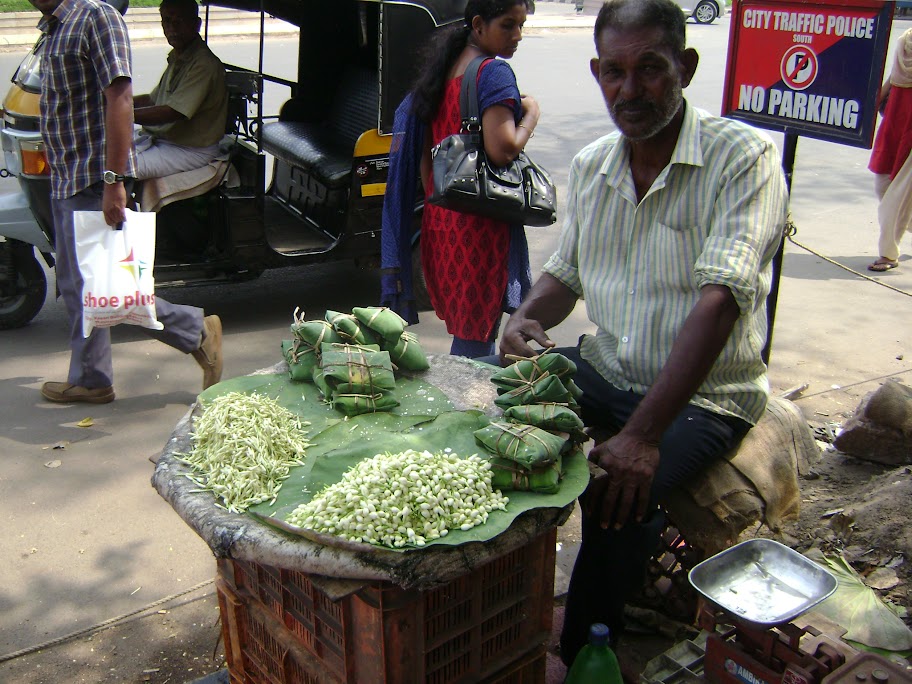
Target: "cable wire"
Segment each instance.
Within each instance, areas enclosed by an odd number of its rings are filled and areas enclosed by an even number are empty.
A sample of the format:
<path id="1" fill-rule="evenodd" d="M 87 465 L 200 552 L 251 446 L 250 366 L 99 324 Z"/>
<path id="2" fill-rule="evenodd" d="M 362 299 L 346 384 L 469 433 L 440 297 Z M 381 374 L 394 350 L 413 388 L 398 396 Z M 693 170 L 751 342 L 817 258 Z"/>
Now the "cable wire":
<path id="1" fill-rule="evenodd" d="M 214 582 L 212 578 L 183 591 L 158 600 L 139 609 L 109 619 L 97 624 L 57 638 L 1 656 L 0 663 L 8 661 L 76 638 L 81 636 L 99 631 L 116 623 L 127 619 L 202 588 Z"/>
<path id="2" fill-rule="evenodd" d="M 804 250 L 822 259 L 827 262 L 870 282 L 903 295 L 912 297 L 912 293 L 885 283 L 881 280 L 869 276 L 857 271 L 826 256 L 795 240 L 793 236 L 797 234 L 797 227 L 789 216 L 784 232 L 785 236 L 791 243 Z"/>

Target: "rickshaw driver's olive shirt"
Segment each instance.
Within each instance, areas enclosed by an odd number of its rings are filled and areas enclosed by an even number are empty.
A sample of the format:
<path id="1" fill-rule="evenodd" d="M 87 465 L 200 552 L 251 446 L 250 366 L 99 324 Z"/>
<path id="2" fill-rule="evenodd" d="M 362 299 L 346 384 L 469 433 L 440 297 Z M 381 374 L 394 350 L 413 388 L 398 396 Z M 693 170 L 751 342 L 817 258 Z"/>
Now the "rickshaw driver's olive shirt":
<path id="1" fill-rule="evenodd" d="M 107 168 L 105 154 L 105 105 L 104 90 L 120 77 L 131 78 L 131 59 L 128 33 L 122 17 L 112 6 L 98 0 L 63 0 L 51 17 L 42 16 L 37 28 L 47 34 L 41 49 L 42 91 L 40 100 L 41 130 L 51 171 L 52 198 L 59 199 L 70 197 L 103 179 L 103 173 Z M 134 175 L 134 156 L 131 151 L 124 173 L 128 176 Z"/>
<path id="2" fill-rule="evenodd" d="M 225 133 L 227 113 L 227 94 L 224 65 L 211 51 L 201 37 L 197 36 L 192 44 L 179 55 L 172 49 L 167 58 L 168 64 L 159 82 L 149 95 L 155 105 L 166 105 L 183 115 L 186 119 L 167 124 L 143 127 L 144 131 L 174 144 L 189 147 L 206 147 L 218 143 Z"/>
<path id="3" fill-rule="evenodd" d="M 778 150 L 768 135 L 741 123 L 714 116 L 685 104 L 684 120 L 672 158 L 638 205 L 630 167 L 628 142 L 618 133 L 603 137 L 582 150 L 571 163 L 565 219 L 557 250 L 543 268 L 585 299 L 588 316 L 597 327 L 596 335 L 583 338 L 580 353 L 611 385 L 643 395 L 653 385 L 671 351 L 679 330 L 699 299 L 701 287 L 712 284 L 729 287 L 741 311 L 730 338 L 691 403 L 715 412 L 738 417 L 754 424 L 763 416 L 768 395 L 768 379 L 761 355 L 767 328 L 765 301 L 772 279 L 771 261 L 777 249 L 786 219 L 787 196 Z"/>

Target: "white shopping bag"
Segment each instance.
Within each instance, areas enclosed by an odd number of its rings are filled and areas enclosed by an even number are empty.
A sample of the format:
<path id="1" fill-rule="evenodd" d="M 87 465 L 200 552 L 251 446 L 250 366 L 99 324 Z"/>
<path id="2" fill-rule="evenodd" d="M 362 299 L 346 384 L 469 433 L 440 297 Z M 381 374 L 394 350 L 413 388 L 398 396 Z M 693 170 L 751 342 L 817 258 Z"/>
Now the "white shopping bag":
<path id="1" fill-rule="evenodd" d="M 159 330 L 165 327 L 156 319 L 153 268 L 155 246 L 155 213 L 126 211 L 126 220 L 118 230 L 106 224 L 102 211 L 74 211 L 74 227 L 77 259 L 83 279 L 83 333 L 86 338 L 95 327 L 108 327 L 123 323 Z"/>

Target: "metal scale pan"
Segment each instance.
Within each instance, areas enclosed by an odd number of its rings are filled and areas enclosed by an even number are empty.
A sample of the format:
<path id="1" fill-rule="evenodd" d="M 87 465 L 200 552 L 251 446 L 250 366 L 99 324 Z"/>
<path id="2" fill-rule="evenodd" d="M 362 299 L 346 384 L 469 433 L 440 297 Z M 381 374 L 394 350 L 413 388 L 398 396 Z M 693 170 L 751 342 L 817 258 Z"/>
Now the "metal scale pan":
<path id="1" fill-rule="evenodd" d="M 689 573 L 689 581 L 704 597 L 733 616 L 762 628 L 777 626 L 790 621 L 831 595 L 837 587 L 837 580 L 831 573 L 787 546 L 772 540 L 758 538 L 739 543 L 696 565 Z"/>

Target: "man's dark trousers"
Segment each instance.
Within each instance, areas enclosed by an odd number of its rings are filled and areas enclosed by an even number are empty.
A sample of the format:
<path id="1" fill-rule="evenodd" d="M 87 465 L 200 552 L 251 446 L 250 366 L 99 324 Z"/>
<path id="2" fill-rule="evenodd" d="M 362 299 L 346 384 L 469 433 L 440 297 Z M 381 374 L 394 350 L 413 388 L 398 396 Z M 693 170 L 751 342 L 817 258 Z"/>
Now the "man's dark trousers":
<path id="1" fill-rule="evenodd" d="M 568 666 L 586 642 L 590 625 L 599 622 L 609 625 L 615 642 L 624 627 L 623 608 L 626 601 L 643 584 L 648 561 L 657 549 L 666 519 L 658 506 L 667 493 L 684 483 L 738 444 L 752 425 L 741 419 L 725 416 L 688 404 L 677 417 L 663 436 L 659 446 L 661 459 L 651 490 L 650 513 L 642 523 L 629 523 L 619 530 L 602 529 L 598 519 L 583 516 L 581 545 L 571 578 L 561 639 L 561 658 Z M 552 350 L 566 356 L 578 366 L 574 380 L 583 393 L 580 402 L 583 420 L 587 427 L 604 428 L 616 433 L 626 422 L 644 396 L 616 388 L 609 383 L 587 362 L 583 360 L 577 346 Z M 585 507 L 585 493 L 579 502 Z"/>

